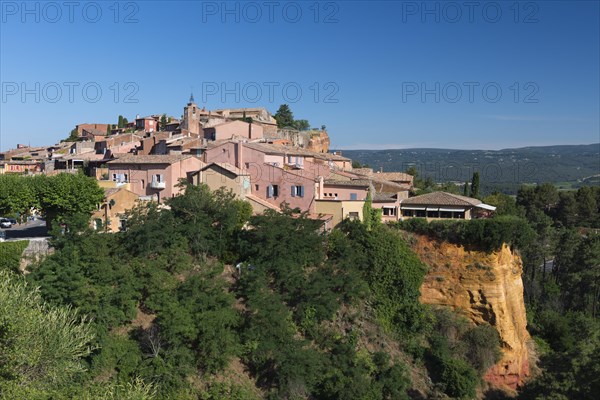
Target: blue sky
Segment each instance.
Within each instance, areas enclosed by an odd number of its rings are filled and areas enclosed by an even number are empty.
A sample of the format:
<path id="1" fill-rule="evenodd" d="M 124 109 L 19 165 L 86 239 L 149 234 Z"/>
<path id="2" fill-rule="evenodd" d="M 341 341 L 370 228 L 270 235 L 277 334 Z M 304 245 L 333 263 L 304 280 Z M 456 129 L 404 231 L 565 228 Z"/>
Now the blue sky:
<path id="1" fill-rule="evenodd" d="M 289 103 L 297 119 L 308 119 L 314 127 L 327 126 L 334 148 L 363 149 L 426 147 L 474 149 L 495 149 L 535 145 L 596 143 L 600 141 L 600 27 L 599 1 L 479 2 L 394 1 L 384 2 L 337 1 L 305 2 L 138 1 L 117 3 L 79 1 L 74 7 L 61 2 L 1 2 L 0 77 L 3 92 L 0 101 L 0 149 L 5 150 L 18 144 L 45 145 L 60 141 L 78 122 L 116 123 L 119 113 L 129 118 L 158 113 L 180 116 L 192 90 L 198 103 L 209 109 L 264 106 L 274 113 L 281 103 Z"/>

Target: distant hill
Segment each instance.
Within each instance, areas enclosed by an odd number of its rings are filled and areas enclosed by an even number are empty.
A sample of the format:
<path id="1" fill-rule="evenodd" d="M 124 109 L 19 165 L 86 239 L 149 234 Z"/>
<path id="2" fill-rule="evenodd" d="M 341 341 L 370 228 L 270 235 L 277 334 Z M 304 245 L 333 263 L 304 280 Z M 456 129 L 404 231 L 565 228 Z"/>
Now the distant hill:
<path id="1" fill-rule="evenodd" d="M 480 171 L 482 184 L 489 190 L 501 189 L 507 192 L 515 192 L 521 184 L 550 182 L 563 189 L 575 188 L 582 185 L 600 184 L 600 143 L 585 145 L 559 145 L 496 150 L 463 150 L 426 148 L 379 150 L 344 150 L 343 155 L 363 164 L 367 164 L 375 170 L 394 171 L 403 171 L 414 165 L 422 176 L 429 176 L 437 182 L 453 181 L 462 183 L 471 178 L 473 171 Z"/>

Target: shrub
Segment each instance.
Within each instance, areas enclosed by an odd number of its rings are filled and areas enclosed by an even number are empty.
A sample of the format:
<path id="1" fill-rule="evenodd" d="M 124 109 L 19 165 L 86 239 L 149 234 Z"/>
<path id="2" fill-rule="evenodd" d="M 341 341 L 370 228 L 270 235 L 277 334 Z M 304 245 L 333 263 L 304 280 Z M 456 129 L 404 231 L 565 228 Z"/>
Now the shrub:
<path id="1" fill-rule="evenodd" d="M 18 272 L 21 258 L 23 252 L 28 245 L 30 241 L 24 240 L 22 241 L 4 242 L 0 243 L 0 270 L 9 270 L 13 272 Z"/>

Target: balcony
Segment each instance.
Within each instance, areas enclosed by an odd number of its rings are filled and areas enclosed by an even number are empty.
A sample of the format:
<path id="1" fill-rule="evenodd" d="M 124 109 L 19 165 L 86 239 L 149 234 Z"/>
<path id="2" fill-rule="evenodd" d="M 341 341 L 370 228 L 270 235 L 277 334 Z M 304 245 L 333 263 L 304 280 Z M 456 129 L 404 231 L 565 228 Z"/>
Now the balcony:
<path id="1" fill-rule="evenodd" d="M 150 187 L 153 189 L 158 190 L 162 190 L 166 188 L 166 182 L 152 181 L 150 183 Z"/>

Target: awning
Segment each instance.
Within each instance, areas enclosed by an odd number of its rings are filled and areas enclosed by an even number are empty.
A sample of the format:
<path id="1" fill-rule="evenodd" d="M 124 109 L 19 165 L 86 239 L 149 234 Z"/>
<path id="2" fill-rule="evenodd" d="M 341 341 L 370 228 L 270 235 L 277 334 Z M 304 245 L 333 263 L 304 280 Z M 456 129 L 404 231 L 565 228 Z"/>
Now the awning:
<path id="1" fill-rule="evenodd" d="M 397 207 L 393 206 L 384 206 L 382 208 L 390 209 L 394 209 Z"/>
<path id="2" fill-rule="evenodd" d="M 415 210 L 424 211 L 427 209 L 424 207 L 420 207 L 402 206 L 401 204 L 401 209 L 404 210 Z"/>
<path id="3" fill-rule="evenodd" d="M 463 208 L 440 208 L 439 211 L 444 212 L 463 212 L 466 210 Z"/>
<path id="4" fill-rule="evenodd" d="M 437 211 L 440 209 L 437 207 L 428 207 L 427 206 L 426 211 Z"/>
<path id="5" fill-rule="evenodd" d="M 476 207 L 491 211 L 495 211 L 497 207 L 489 205 L 482 203 L 477 205 L 476 206 Z"/>

